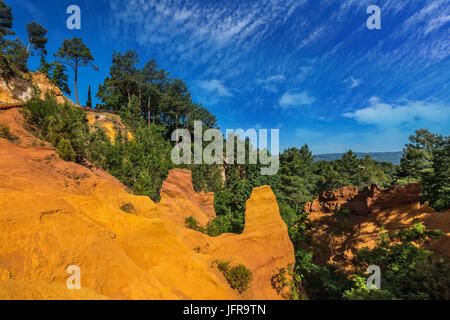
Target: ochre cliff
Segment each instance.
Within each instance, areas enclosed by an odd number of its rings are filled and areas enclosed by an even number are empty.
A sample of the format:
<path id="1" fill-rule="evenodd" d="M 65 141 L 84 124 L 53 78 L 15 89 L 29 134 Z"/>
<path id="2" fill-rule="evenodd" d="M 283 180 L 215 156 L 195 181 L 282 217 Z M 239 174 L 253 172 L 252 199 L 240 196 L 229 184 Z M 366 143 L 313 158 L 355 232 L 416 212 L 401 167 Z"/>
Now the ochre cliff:
<path id="1" fill-rule="evenodd" d="M 7 80 L 0 77 L 0 103 L 10 103 L 25 102 L 31 99 L 37 93 L 41 99 L 44 99 L 47 94 L 54 96 L 58 103 L 62 103 L 67 102 L 73 105 L 73 102 L 68 98 L 64 96 L 60 89 L 49 80 L 46 75 L 39 72 L 28 72 L 23 74 L 20 78 L 16 78 Z"/>
<path id="2" fill-rule="evenodd" d="M 99 129 L 105 132 L 113 145 L 120 133 L 122 139 L 126 138 L 130 141 L 134 138 L 131 132 L 123 123 L 120 116 L 111 113 L 103 112 L 91 112 L 87 111 L 86 118 L 88 122 L 91 132 L 93 132 Z"/>
<path id="3" fill-rule="evenodd" d="M 216 216 L 214 208 L 214 193 L 195 193 L 192 183 L 192 173 L 188 170 L 172 170 L 167 179 L 163 183 L 161 191 L 161 199 L 159 206 L 164 207 L 173 220 L 177 221 L 178 223 L 183 224 L 186 218 L 191 217 L 195 218 L 201 225 L 205 226 L 209 221 L 213 220 Z"/>
<path id="4" fill-rule="evenodd" d="M 161 202 L 156 204 L 147 197 L 129 194 L 120 182 L 105 172 L 61 160 L 50 146 L 34 137 L 23 128 L 23 117 L 17 109 L 0 112 L 0 123 L 9 125 L 11 131 L 21 139 L 13 143 L 0 137 L 0 297 L 8 299 L 281 299 L 269 281 L 279 270 L 294 264 L 294 252 L 285 225 L 281 219 L 275 196 L 269 187 L 256 188 L 247 204 L 245 231 L 240 235 L 226 234 L 213 238 L 184 226 L 185 217 L 192 215 L 204 222 L 214 217 L 213 195 L 196 194 L 192 187 L 189 172 L 182 170 L 171 171 L 161 193 Z M 231 288 L 227 281 L 215 265 L 214 261 L 229 261 L 233 264 L 243 263 L 253 272 L 253 280 L 249 289 L 241 294 Z M 81 270 L 81 290 L 69 290 L 66 286 L 68 265 L 78 265 Z M 124 205 L 135 208 L 131 214 L 122 210 Z"/>
<path id="5" fill-rule="evenodd" d="M 421 222 L 430 229 L 438 229 L 446 233 L 444 237 L 433 243 L 429 248 L 441 255 L 450 257 L 450 212 L 438 213 L 426 203 L 421 206 L 420 199 L 420 185 L 412 184 L 408 186 L 397 186 L 388 190 L 380 190 L 375 184 L 360 191 L 355 187 L 344 187 L 335 191 L 324 192 L 315 200 L 306 204 L 304 210 L 309 213 L 312 226 L 310 233 L 316 261 L 321 263 L 332 262 L 340 265 L 344 269 L 351 269 L 355 250 L 374 246 L 383 227 L 388 231 L 397 231 L 402 228 L 407 228 L 413 226 L 415 220 Z M 337 214 L 342 208 L 351 211 L 348 217 Z"/>

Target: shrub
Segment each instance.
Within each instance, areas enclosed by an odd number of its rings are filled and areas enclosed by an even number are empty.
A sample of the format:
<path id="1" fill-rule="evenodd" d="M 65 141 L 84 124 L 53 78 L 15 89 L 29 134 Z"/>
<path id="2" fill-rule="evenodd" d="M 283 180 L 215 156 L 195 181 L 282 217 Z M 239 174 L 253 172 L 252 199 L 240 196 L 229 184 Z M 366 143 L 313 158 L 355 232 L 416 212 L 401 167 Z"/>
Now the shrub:
<path id="1" fill-rule="evenodd" d="M 228 272 L 230 268 L 230 262 L 219 262 L 218 265 L 218 269 L 224 273 L 224 274 Z"/>
<path id="2" fill-rule="evenodd" d="M 249 288 L 251 282 L 253 277 L 251 271 L 245 266 L 241 264 L 231 268 L 227 273 L 226 276 L 227 279 L 233 289 L 236 289 L 241 293 Z"/>
<path id="3" fill-rule="evenodd" d="M 136 214 L 136 210 L 134 206 L 130 203 L 127 203 L 123 205 L 119 208 L 123 211 L 129 214 L 137 215 Z"/>
<path id="4" fill-rule="evenodd" d="M 48 141 L 57 148 L 58 152 L 63 151 L 62 148 L 64 145 L 63 159 L 73 161 L 77 160 L 80 164 L 86 153 L 89 130 L 83 111 L 75 108 L 67 103 L 59 105 L 55 99 L 48 94 L 45 100 L 32 99 L 26 103 L 24 110 L 24 114 L 29 125 L 33 128 L 37 128 L 38 135 Z M 66 141 L 58 147 L 63 139 L 69 141 L 71 149 Z M 71 148 L 75 153 L 75 158 L 72 156 Z"/>
<path id="5" fill-rule="evenodd" d="M 252 272 L 244 265 L 240 264 L 236 266 L 230 268 L 230 262 L 218 262 L 218 269 L 222 272 L 229 283 L 232 289 L 237 289 L 241 293 L 248 289 L 253 278 Z"/>
<path id="6" fill-rule="evenodd" d="M 191 216 L 185 219 L 185 223 L 186 227 L 187 227 L 196 231 L 203 232 L 205 232 L 205 230 L 201 225 L 200 227 L 199 222 L 193 217 Z"/>
<path id="7" fill-rule="evenodd" d="M 76 157 L 76 154 L 69 140 L 65 139 L 61 139 L 57 146 L 56 150 L 61 158 L 66 161 L 75 161 Z"/>
<path id="8" fill-rule="evenodd" d="M 6 139 L 10 141 L 17 141 L 19 138 L 11 132 L 9 127 L 6 125 L 0 124 L 0 138 L 2 138 Z"/>

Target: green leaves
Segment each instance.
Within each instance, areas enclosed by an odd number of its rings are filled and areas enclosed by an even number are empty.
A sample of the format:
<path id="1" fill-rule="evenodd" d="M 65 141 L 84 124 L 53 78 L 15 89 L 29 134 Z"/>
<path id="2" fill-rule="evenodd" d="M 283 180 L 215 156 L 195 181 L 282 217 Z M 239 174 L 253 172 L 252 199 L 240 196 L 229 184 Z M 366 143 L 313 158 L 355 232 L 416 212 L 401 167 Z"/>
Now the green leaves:
<path id="1" fill-rule="evenodd" d="M 29 46 L 27 52 L 31 52 L 29 50 L 30 46 L 32 46 L 34 50 L 38 52 L 40 56 L 45 56 L 47 53 L 45 47 L 49 39 L 44 36 L 47 34 L 47 30 L 39 24 L 35 22 L 31 22 L 26 25 L 26 29 L 28 36 Z"/>
<path id="2" fill-rule="evenodd" d="M 357 274 L 363 275 L 366 267 L 370 265 L 378 265 L 382 271 L 382 291 L 375 296 L 393 299 L 450 299 L 450 260 L 437 257 L 431 252 L 424 249 L 424 244 L 443 235 L 439 230 L 427 230 L 422 223 L 415 223 L 413 227 L 394 232 L 385 232 L 381 234 L 377 246 L 371 249 L 363 248 L 357 252 L 355 261 L 360 268 Z M 366 290 L 357 282 L 355 287 L 345 293 L 344 298 L 352 299 L 367 298 L 373 297 L 374 292 Z"/>
<path id="3" fill-rule="evenodd" d="M 0 39 L 7 35 L 13 35 L 15 34 L 11 30 L 13 23 L 12 9 L 8 6 L 5 4 L 3 0 L 0 0 Z"/>
<path id="4" fill-rule="evenodd" d="M 398 174 L 398 180 L 401 182 L 408 182 L 413 181 L 421 183 L 421 195 L 422 201 L 428 201 L 432 207 L 440 211 L 447 211 L 450 207 L 450 145 L 449 141 L 450 137 L 434 134 L 425 129 L 421 129 L 416 131 L 415 135 L 410 136 L 411 143 L 406 146 Z"/>
<path id="5" fill-rule="evenodd" d="M 62 62 L 68 65 L 76 71 L 79 67 L 90 66 L 97 70 L 99 68 L 92 64 L 94 60 L 89 48 L 84 44 L 81 38 L 74 37 L 70 40 L 64 40 L 62 46 L 54 56 L 58 59 L 61 59 Z"/>

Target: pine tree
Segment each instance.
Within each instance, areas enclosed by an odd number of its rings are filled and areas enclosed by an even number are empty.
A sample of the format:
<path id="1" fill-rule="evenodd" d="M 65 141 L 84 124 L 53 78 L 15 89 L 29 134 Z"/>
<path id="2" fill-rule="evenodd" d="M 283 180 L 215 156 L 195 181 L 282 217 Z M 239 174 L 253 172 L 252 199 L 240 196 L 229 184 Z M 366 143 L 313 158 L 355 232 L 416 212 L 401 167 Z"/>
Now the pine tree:
<path id="1" fill-rule="evenodd" d="M 0 0 L 0 40 L 5 36 L 10 35 L 14 35 L 14 31 L 11 31 L 13 23 L 13 19 L 11 7 L 7 6 L 4 2 L 3 0 Z"/>
<path id="2" fill-rule="evenodd" d="M 89 48 L 84 44 L 81 38 L 74 38 L 70 40 L 64 40 L 63 45 L 55 55 L 55 58 L 60 59 L 62 63 L 63 63 L 71 67 L 74 71 L 74 85 L 75 91 L 76 101 L 78 105 L 80 104 L 78 94 L 77 84 L 78 80 L 78 76 L 79 68 L 89 66 L 93 67 L 94 69 L 98 71 L 98 67 L 93 64 L 94 59 L 91 53 Z"/>
<path id="3" fill-rule="evenodd" d="M 86 106 L 90 108 L 92 108 L 92 102 L 91 91 L 91 87 L 89 84 L 88 95 L 88 99 L 86 103 Z"/>
<path id="4" fill-rule="evenodd" d="M 27 55 L 29 58 L 31 46 L 36 51 L 37 51 L 39 55 L 44 56 L 47 54 L 45 47 L 49 39 L 44 36 L 47 34 L 47 30 L 39 24 L 35 22 L 31 22 L 26 25 L 26 27 L 28 38 Z"/>
<path id="5" fill-rule="evenodd" d="M 47 62 L 44 56 L 42 56 L 40 60 L 40 64 L 38 67 L 38 71 L 44 74 L 45 74 L 49 79 L 53 68 L 53 66 L 51 63 Z"/>
<path id="6" fill-rule="evenodd" d="M 66 72 L 67 70 L 65 66 L 58 62 L 55 62 L 51 65 L 53 65 L 52 74 L 51 72 L 50 80 L 57 86 L 65 93 L 69 95 L 71 94 L 71 92 L 68 83 L 68 76 Z"/>

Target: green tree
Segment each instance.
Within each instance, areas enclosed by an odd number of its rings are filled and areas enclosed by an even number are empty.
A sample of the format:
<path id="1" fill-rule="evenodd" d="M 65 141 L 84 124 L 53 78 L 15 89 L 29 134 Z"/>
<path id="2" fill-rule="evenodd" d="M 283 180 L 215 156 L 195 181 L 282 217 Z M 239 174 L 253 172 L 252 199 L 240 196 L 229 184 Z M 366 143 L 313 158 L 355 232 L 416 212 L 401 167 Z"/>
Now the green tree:
<path id="1" fill-rule="evenodd" d="M 26 25 L 26 29 L 28 36 L 27 56 L 29 57 L 31 53 L 30 51 L 31 47 L 36 51 L 37 51 L 39 55 L 44 56 L 47 54 L 45 47 L 49 39 L 44 36 L 47 34 L 47 30 L 39 24 L 35 22 L 31 22 Z"/>
<path id="2" fill-rule="evenodd" d="M 13 18 L 12 11 L 11 7 L 7 6 L 3 0 L 0 0 L 0 42 L 4 36 L 10 35 L 14 35 L 14 32 L 11 30 L 13 25 Z"/>
<path id="3" fill-rule="evenodd" d="M 163 111 L 166 115 L 171 131 L 175 130 L 177 133 L 179 128 L 183 125 L 186 118 L 192 102 L 190 97 L 190 93 L 185 83 L 180 79 L 174 79 L 169 83 L 167 84 L 162 100 Z"/>
<path id="4" fill-rule="evenodd" d="M 437 211 L 445 211 L 450 209 L 450 137 L 446 136 L 444 139 L 442 147 L 434 149 L 432 153 L 432 171 L 423 175 L 422 180 L 422 199 L 429 202 Z"/>
<path id="5" fill-rule="evenodd" d="M 55 61 L 52 65 L 50 80 L 57 86 L 65 93 L 69 95 L 71 94 L 71 92 L 68 84 L 68 80 L 69 78 L 67 73 L 67 68 L 62 64 L 59 61 Z"/>
<path id="6" fill-rule="evenodd" d="M 153 116 L 153 124 L 157 117 L 158 109 L 157 107 L 160 102 L 161 97 L 164 86 L 166 83 L 168 75 L 164 70 L 159 68 L 154 58 L 145 64 L 140 73 L 141 75 L 142 89 L 146 98 L 147 102 L 147 114 L 146 116 L 149 129 L 151 125 L 151 120 Z"/>
<path id="7" fill-rule="evenodd" d="M 44 56 L 41 56 L 40 63 L 40 64 L 38 67 L 38 71 L 44 74 L 49 78 L 50 78 L 50 76 L 53 66 L 51 63 L 47 62 Z"/>
<path id="8" fill-rule="evenodd" d="M 314 172 L 314 159 L 308 146 L 306 145 L 300 149 L 296 148 L 291 148 L 284 151 L 280 156 L 281 185 L 280 187 L 282 192 L 285 197 L 285 201 L 298 213 L 306 202 L 312 200 L 315 190 L 316 192 L 314 183 L 316 179 Z"/>
<path id="9" fill-rule="evenodd" d="M 4 40 L 1 47 L 4 47 L 5 56 L 8 63 L 14 74 L 16 75 L 27 71 L 27 55 L 26 48 L 18 37 L 14 40 Z"/>
<path id="10" fill-rule="evenodd" d="M 139 70 L 136 68 L 139 61 L 138 55 L 136 51 L 128 50 L 124 54 L 114 51 L 112 57 L 112 64 L 110 68 L 110 75 L 105 79 L 103 84 L 99 86 L 97 96 L 108 109 L 113 109 L 117 110 L 129 103 L 133 94 L 139 97 L 139 92 L 138 92 L 140 77 Z"/>
<path id="11" fill-rule="evenodd" d="M 120 116 L 127 125 L 134 129 L 138 128 L 139 125 L 142 119 L 142 114 L 138 96 L 133 95 L 130 100 L 129 104 L 124 108 L 120 109 L 119 114 Z"/>
<path id="12" fill-rule="evenodd" d="M 88 98 L 86 104 L 87 107 L 92 108 L 92 102 L 91 91 L 91 87 L 89 84 L 88 93 Z"/>
<path id="13" fill-rule="evenodd" d="M 415 135 L 411 135 L 409 139 L 411 143 L 407 144 L 402 157 L 400 166 L 399 175 L 401 177 L 410 177 L 418 181 L 420 181 L 423 174 L 430 173 L 432 170 L 433 165 L 432 160 L 432 155 L 434 150 L 441 147 L 443 143 L 443 137 L 440 135 L 431 133 L 431 132 L 425 129 L 419 129 L 421 130 L 416 130 Z"/>
<path id="14" fill-rule="evenodd" d="M 94 59 L 91 53 L 89 48 L 84 44 L 81 38 L 74 37 L 70 40 L 64 40 L 62 46 L 59 50 L 55 55 L 55 58 L 60 59 L 62 63 L 63 63 L 71 67 L 74 71 L 74 84 L 76 100 L 78 105 L 80 104 L 79 101 L 77 85 L 79 68 L 84 67 L 90 66 L 97 70 L 99 68 L 93 64 Z"/>

